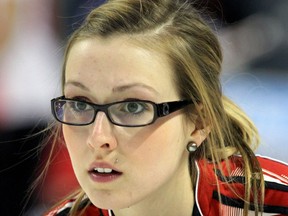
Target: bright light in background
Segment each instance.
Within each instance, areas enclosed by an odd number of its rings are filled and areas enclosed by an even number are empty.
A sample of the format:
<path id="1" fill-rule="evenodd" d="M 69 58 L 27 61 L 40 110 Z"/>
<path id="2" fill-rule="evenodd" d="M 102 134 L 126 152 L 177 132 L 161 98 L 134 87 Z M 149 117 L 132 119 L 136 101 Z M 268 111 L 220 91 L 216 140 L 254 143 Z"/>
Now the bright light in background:
<path id="1" fill-rule="evenodd" d="M 288 156 L 287 158 L 288 148 L 287 146 L 288 136 L 288 73 L 277 73 L 274 71 L 264 73 L 247 69 L 247 72 L 236 72 L 236 73 L 223 76 L 223 90 L 225 94 L 242 108 L 255 123 L 259 131 L 261 138 L 261 144 L 256 152 L 259 154 L 272 157 L 288 163 Z"/>

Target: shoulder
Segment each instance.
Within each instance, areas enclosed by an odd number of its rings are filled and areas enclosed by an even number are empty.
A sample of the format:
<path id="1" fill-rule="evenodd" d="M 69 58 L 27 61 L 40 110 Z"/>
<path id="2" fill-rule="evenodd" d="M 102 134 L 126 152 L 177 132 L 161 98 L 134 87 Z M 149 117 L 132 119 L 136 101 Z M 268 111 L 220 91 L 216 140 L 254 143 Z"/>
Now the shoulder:
<path id="1" fill-rule="evenodd" d="M 208 162 L 202 161 L 198 161 L 199 172 L 206 175 L 211 176 L 215 176 L 215 173 L 218 178 L 222 178 L 224 174 L 226 178 L 233 177 L 240 177 L 244 177 L 244 162 L 241 156 L 232 156 L 228 161 L 229 165 L 229 169 L 225 161 L 223 161 L 217 165 Z M 259 163 L 263 173 L 265 181 L 278 183 L 284 185 L 288 185 L 288 164 L 284 162 L 268 157 L 259 155 L 255 155 Z M 221 166 L 223 173 L 218 172 Z"/>
<path id="2" fill-rule="evenodd" d="M 75 203 L 75 199 L 71 199 L 65 201 L 59 205 L 55 207 L 51 210 L 44 214 L 44 216 L 68 216 L 70 211 L 72 207 Z M 85 216 L 109 216 L 109 211 L 107 210 L 103 210 L 96 207 L 92 204 L 87 202 L 89 201 L 86 199 L 79 205 L 83 207 L 79 209 L 81 210 L 85 208 L 84 214 L 81 215 Z"/>
<path id="3" fill-rule="evenodd" d="M 243 207 L 241 200 L 239 200 L 239 196 L 232 192 L 231 187 L 239 193 L 244 195 L 245 191 L 245 172 L 243 164 L 243 160 L 241 156 L 232 156 L 228 161 L 229 165 L 228 169 L 225 161 L 217 165 L 201 160 L 196 162 L 196 164 L 198 175 L 195 190 L 195 194 L 196 204 L 203 215 L 213 215 L 213 211 L 216 215 L 219 210 L 220 206 L 231 209 L 231 208 L 240 209 Z M 267 157 L 257 155 L 257 158 L 262 169 L 265 185 L 265 192 L 264 203 L 265 207 L 264 212 L 275 213 L 288 213 L 288 166 L 286 163 Z M 222 173 L 219 168 L 220 166 L 222 167 Z M 220 195 L 218 192 L 220 189 Z"/>
<path id="4" fill-rule="evenodd" d="M 288 165 L 285 163 L 268 157 L 258 156 L 257 157 L 259 162 L 262 168 L 265 184 L 265 194 L 264 203 L 266 207 L 267 210 L 274 212 L 281 209 L 284 210 L 281 212 L 288 214 Z"/>
<path id="5" fill-rule="evenodd" d="M 288 185 L 288 164 L 284 162 L 271 158 L 263 156 L 257 155 L 257 158 L 261 166 L 263 173 L 265 181 L 276 182 L 280 184 Z"/>

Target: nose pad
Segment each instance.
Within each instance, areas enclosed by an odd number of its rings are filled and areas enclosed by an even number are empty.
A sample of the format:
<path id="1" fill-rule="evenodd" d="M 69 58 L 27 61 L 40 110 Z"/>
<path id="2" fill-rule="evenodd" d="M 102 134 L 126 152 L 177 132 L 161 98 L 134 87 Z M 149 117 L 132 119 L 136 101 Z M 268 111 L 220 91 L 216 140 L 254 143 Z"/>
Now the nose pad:
<path id="1" fill-rule="evenodd" d="M 113 129 L 113 125 L 109 120 L 105 113 L 101 111 L 98 111 L 96 115 L 95 120 L 91 126 L 91 129 L 89 133 L 88 141 L 87 141 L 89 146 L 94 149 L 97 148 L 107 148 L 112 150 L 113 149 L 117 147 L 117 144 L 116 139 L 114 135 Z"/>

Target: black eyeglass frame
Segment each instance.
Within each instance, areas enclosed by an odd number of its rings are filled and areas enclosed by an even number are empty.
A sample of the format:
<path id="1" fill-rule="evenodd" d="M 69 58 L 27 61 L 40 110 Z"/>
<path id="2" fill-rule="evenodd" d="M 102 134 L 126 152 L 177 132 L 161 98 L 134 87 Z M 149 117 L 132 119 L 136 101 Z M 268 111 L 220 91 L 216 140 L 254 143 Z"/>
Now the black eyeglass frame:
<path id="1" fill-rule="evenodd" d="M 153 124 L 158 118 L 166 116 L 187 106 L 194 103 L 193 102 L 192 100 L 184 100 L 165 102 L 157 104 L 157 103 L 147 100 L 138 100 L 138 99 L 119 101 L 115 102 L 106 104 L 96 104 L 89 102 L 81 100 L 67 98 L 66 99 L 64 95 L 59 97 L 51 99 L 51 110 L 53 115 L 55 119 L 61 123 L 68 125 L 79 126 L 84 126 L 92 124 L 95 120 L 98 112 L 100 111 L 104 112 L 111 123 L 115 125 L 126 127 L 141 127 Z M 139 102 L 148 103 L 152 105 L 154 109 L 154 114 L 153 119 L 149 123 L 138 125 L 130 125 L 120 124 L 114 121 L 110 116 L 108 109 L 111 106 L 119 103 L 123 103 L 124 102 Z M 94 115 L 92 119 L 89 123 L 78 124 L 65 122 L 59 119 L 57 116 L 55 108 L 56 108 L 55 103 L 59 101 L 59 100 L 68 101 L 73 101 L 78 102 L 85 103 L 89 105 L 94 108 Z"/>

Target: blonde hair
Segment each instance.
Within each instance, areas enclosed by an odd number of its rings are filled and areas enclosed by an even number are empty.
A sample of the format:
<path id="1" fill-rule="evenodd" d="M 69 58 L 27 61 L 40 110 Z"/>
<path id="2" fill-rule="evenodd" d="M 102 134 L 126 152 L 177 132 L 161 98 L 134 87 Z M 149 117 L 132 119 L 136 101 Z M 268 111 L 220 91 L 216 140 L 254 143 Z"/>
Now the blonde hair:
<path id="1" fill-rule="evenodd" d="M 221 71 L 222 57 L 221 49 L 217 38 L 212 30 L 202 19 L 191 2 L 178 0 L 111 0 L 90 12 L 85 21 L 73 34 L 67 44 L 63 69 L 63 85 L 65 81 L 65 65 L 70 50 L 74 43 L 80 40 L 97 37 L 106 38 L 120 36 L 127 36 L 138 45 L 148 49 L 153 49 L 165 54 L 174 70 L 176 86 L 182 98 L 189 98 L 193 100 L 197 113 L 200 117 L 203 129 L 207 126 L 212 129 L 208 137 L 195 153 L 190 155 L 191 175 L 192 182 L 196 180 L 195 165 L 194 160 L 204 159 L 212 161 L 216 164 L 225 159 L 227 163 L 228 157 L 234 154 L 242 155 L 246 179 L 244 200 L 244 215 L 248 215 L 250 197 L 254 198 L 255 215 L 262 210 L 264 191 L 263 177 L 260 166 L 253 152 L 259 142 L 258 134 L 254 125 L 239 107 L 222 94 L 219 76 Z M 77 200 L 77 204 L 73 206 L 71 215 L 76 215 L 79 204 L 86 193 L 80 191 Z M 193 110 L 186 109 L 186 114 L 190 118 Z"/>

